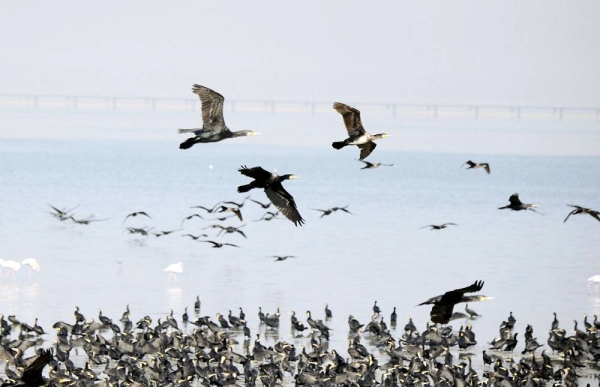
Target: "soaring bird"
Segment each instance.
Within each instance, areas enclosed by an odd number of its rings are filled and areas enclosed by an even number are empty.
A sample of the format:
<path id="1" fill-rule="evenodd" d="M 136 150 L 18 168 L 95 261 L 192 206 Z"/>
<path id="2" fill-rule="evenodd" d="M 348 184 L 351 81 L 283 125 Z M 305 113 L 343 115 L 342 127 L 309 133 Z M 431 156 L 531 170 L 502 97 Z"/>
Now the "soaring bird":
<path id="1" fill-rule="evenodd" d="M 209 240 L 201 240 L 203 241 L 198 241 L 200 242 L 211 243 L 213 248 L 221 248 L 224 246 L 229 246 L 236 247 L 240 248 L 237 245 L 229 243 L 221 243 Z"/>
<path id="2" fill-rule="evenodd" d="M 332 107 L 342 115 L 349 137 L 345 140 L 332 143 L 333 148 L 338 149 L 338 150 L 349 145 L 356 145 L 361 149 L 359 160 L 362 160 L 369 156 L 375 148 L 377 144 L 372 141 L 388 137 L 389 137 L 389 134 L 384 133 L 372 135 L 365 130 L 362 125 L 359 110 L 342 103 L 335 102 Z"/>
<path id="3" fill-rule="evenodd" d="M 449 225 L 458 225 L 454 223 L 443 223 L 445 224 L 437 225 L 429 225 L 421 227 L 421 229 L 429 227 L 431 227 L 430 231 L 431 230 L 440 230 L 445 228 Z"/>
<path id="4" fill-rule="evenodd" d="M 501 209 L 510 209 L 515 211 L 526 210 L 531 210 L 537 213 L 540 213 L 533 208 L 540 206 L 539 205 L 534 203 L 530 204 L 526 204 L 521 202 L 519 198 L 519 194 L 515 193 L 509 197 L 509 200 L 510 204 L 503 207 L 498 208 Z"/>
<path id="5" fill-rule="evenodd" d="M 263 188 L 267 196 L 283 215 L 296 225 L 301 225 L 305 222 L 298 211 L 293 197 L 283 188 L 282 183 L 285 180 L 298 178 L 292 174 L 278 175 L 267 171 L 260 167 L 247 168 L 246 166 L 242 166 L 238 171 L 242 174 L 254 179 L 250 184 L 244 185 L 238 187 L 238 193 L 247 192 L 255 188 Z"/>
<path id="6" fill-rule="evenodd" d="M 430 313 L 431 321 L 435 323 L 446 324 L 450 321 L 452 314 L 454 305 L 462 302 L 483 301 L 492 298 L 487 296 L 479 295 L 465 296 L 465 293 L 470 293 L 479 291 L 483 288 L 484 281 L 475 281 L 473 284 L 467 287 L 453 290 L 432 298 L 418 305 L 434 305 Z"/>
<path id="7" fill-rule="evenodd" d="M 468 165 L 467 169 L 473 169 L 480 168 L 484 168 L 488 175 L 489 173 L 490 175 L 490 168 L 488 163 L 476 163 L 470 160 L 468 160 L 462 165 L 460 166 Z"/>
<path id="8" fill-rule="evenodd" d="M 295 258 L 295 256 L 288 255 L 284 256 L 279 256 L 275 255 L 273 256 L 269 256 L 266 258 L 276 258 L 275 261 L 283 261 L 289 258 Z"/>
<path id="9" fill-rule="evenodd" d="M 344 207 L 333 207 L 325 210 L 319 209 L 314 209 L 313 207 L 313 210 L 322 212 L 321 218 L 325 216 L 329 215 L 339 210 L 345 212 L 349 214 L 353 214 L 346 208 L 350 205 L 348 205 Z"/>
<path id="10" fill-rule="evenodd" d="M 394 164 L 375 163 L 372 163 L 367 161 L 361 160 L 357 160 L 362 162 L 366 165 L 360 169 L 373 169 L 377 168 L 381 166 L 393 166 Z"/>
<path id="11" fill-rule="evenodd" d="M 575 208 L 575 209 L 570 212 L 564 220 L 563 223 L 564 223 L 568 220 L 571 215 L 584 214 L 588 214 L 593 217 L 597 220 L 600 221 L 600 212 L 587 208 L 581 207 L 581 206 L 566 204 L 569 206 Z"/>
<path id="12" fill-rule="evenodd" d="M 134 212 L 127 215 L 124 220 L 123 223 L 125 223 L 125 222 L 129 217 L 133 217 L 140 216 L 140 215 L 145 216 L 151 219 L 151 218 L 146 212 L 140 211 L 138 212 Z"/>
<path id="13" fill-rule="evenodd" d="M 225 124 L 223 116 L 223 111 L 224 97 L 220 94 L 206 87 L 200 85 L 194 84 L 192 88 L 193 93 L 199 96 L 201 103 L 203 126 L 202 128 L 182 129 L 177 130 L 180 133 L 194 133 L 195 137 L 192 137 L 180 144 L 180 149 L 188 149 L 197 143 L 217 142 L 225 139 L 243 136 L 252 136 L 261 133 L 250 130 L 244 130 L 232 132 Z"/>

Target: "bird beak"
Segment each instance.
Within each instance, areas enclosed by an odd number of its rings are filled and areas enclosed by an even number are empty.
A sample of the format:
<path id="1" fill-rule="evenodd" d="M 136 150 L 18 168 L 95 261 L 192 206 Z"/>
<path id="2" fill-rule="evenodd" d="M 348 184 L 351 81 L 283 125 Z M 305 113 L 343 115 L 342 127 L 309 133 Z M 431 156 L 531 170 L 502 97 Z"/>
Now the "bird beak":
<path id="1" fill-rule="evenodd" d="M 384 134 L 383 138 L 384 137 L 385 138 L 390 137 L 393 135 L 389 134 Z"/>
<path id="2" fill-rule="evenodd" d="M 248 136 L 260 135 L 262 133 L 260 132 L 250 131 L 248 134 Z"/>
<path id="3" fill-rule="evenodd" d="M 291 179 L 297 179 L 300 177 L 296 175 L 292 175 L 288 178 Z"/>

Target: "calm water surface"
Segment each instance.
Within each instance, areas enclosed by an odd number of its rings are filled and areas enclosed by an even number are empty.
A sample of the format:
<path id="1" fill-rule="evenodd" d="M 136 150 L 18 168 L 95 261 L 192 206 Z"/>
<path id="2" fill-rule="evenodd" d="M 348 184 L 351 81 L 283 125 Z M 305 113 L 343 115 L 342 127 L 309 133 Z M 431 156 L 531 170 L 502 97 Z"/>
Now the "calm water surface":
<path id="1" fill-rule="evenodd" d="M 586 279 L 600 272 L 599 250 L 600 224 L 589 216 L 575 216 L 562 224 L 570 209 L 567 203 L 600 209 L 600 158 L 494 156 L 479 156 L 474 160 L 489 162 L 493 173 L 459 168 L 471 155 L 409 153 L 386 151 L 383 142 L 368 160 L 395 164 L 390 167 L 361 171 L 356 149 L 333 150 L 329 147 L 263 147 L 239 140 L 198 146 L 183 152 L 171 143 L 22 141 L 0 141 L 0 258 L 19 260 L 34 256 L 43 267 L 29 277 L 26 267 L 18 272 L 15 279 L 4 277 L 0 282 L 0 313 L 31 323 L 36 316 L 47 331 L 55 320 L 73 321 L 73 308 L 78 305 L 86 317 L 97 319 L 99 307 L 106 315 L 117 319 L 130 303 L 134 322 L 147 314 L 155 320 L 173 309 L 178 317 L 201 294 L 203 316 L 245 309 L 251 330 L 257 333 L 259 305 L 267 313 L 283 310 L 278 339 L 291 341 L 288 312 L 295 311 L 303 320 L 308 309 L 319 319 L 327 302 L 333 312 L 331 346 L 345 352 L 349 313 L 365 323 L 369 321 L 375 299 L 388 320 L 393 307 L 397 307 L 400 329 L 411 315 L 420 330 L 424 330 L 430 308 L 414 305 L 443 292 L 485 279 L 483 293 L 496 299 L 469 305 L 484 317 L 472 322 L 479 343 L 474 351 L 485 349 L 511 311 L 516 318 L 515 332 L 523 334 L 526 324 L 531 324 L 539 341 L 545 343 L 553 312 L 557 312 L 562 327 L 571 330 L 574 319 L 600 313 L 600 297 L 587 294 Z M 196 212 L 209 219 L 214 217 L 190 206 L 211 206 L 221 200 L 242 201 L 245 195 L 237 193 L 236 187 L 250 180 L 236 171 L 242 164 L 302 177 L 283 184 L 294 197 L 307 224 L 300 228 L 285 220 L 254 222 L 266 211 L 250 201 L 242 208 L 244 222 L 231 218 L 221 224 L 241 226 L 248 239 L 236 233 L 218 237 L 216 229 L 203 229 L 216 222 L 195 219 L 185 222 L 181 231 L 160 238 L 129 235 L 125 227 L 154 227 L 154 231 L 179 229 L 183 218 Z M 77 206 L 74 217 L 94 216 L 106 220 L 86 226 L 59 222 L 49 215 L 48 203 L 60 208 Z M 539 202 L 542 215 L 531 212 L 498 211 L 516 191 L 524 203 Z M 212 249 L 209 243 L 197 243 L 181 235 L 206 233 L 214 240 L 238 244 L 241 248 Z M 176 282 L 166 280 L 165 266 L 182 260 L 185 269 Z M 313 209 L 347 205 L 353 215 L 338 212 L 323 218 Z M 441 231 L 430 231 L 422 226 L 449 222 L 459 224 Z M 153 219 L 137 217 L 123 221 L 127 213 L 145 210 Z M 276 263 L 269 255 L 294 255 L 298 258 Z M 251 198 L 267 203 L 265 193 L 254 190 Z M 522 351 L 524 340 L 515 349 Z"/>

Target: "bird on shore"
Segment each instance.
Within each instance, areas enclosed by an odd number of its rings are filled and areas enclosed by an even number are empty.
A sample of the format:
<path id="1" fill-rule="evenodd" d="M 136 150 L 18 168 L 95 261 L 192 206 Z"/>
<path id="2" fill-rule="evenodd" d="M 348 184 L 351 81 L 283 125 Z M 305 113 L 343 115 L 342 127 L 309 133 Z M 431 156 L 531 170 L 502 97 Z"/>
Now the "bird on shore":
<path id="1" fill-rule="evenodd" d="M 220 94 L 206 87 L 194 83 L 192 89 L 193 93 L 199 96 L 201 103 L 203 126 L 202 128 L 183 129 L 179 129 L 177 133 L 193 133 L 195 136 L 188 139 L 180 144 L 180 149 L 188 149 L 198 143 L 203 143 L 216 142 L 231 138 L 256 135 L 261 133 L 250 130 L 244 130 L 232 132 L 225 124 L 223 116 L 223 111 L 224 97 Z"/>
<path id="2" fill-rule="evenodd" d="M 360 169 L 375 169 L 381 166 L 393 166 L 394 164 L 373 163 L 364 160 L 357 160 L 365 164 L 365 166 Z"/>
<path id="3" fill-rule="evenodd" d="M 332 107 L 342 115 L 347 132 L 349 137 L 342 141 L 333 142 L 332 147 L 338 150 L 349 145 L 356 145 L 360 150 L 360 155 L 359 160 L 363 160 L 372 153 L 376 146 L 375 140 L 385 138 L 391 135 L 384 133 L 372 135 L 364 129 L 361 120 L 359 110 L 342 103 L 335 102 Z"/>
<path id="4" fill-rule="evenodd" d="M 485 173 L 490 174 L 490 168 L 488 163 L 476 163 L 470 160 L 468 160 L 463 164 L 461 165 L 461 169 L 464 165 L 468 165 L 469 166 L 465 169 L 471 169 L 482 168 L 487 172 Z"/>
<path id="5" fill-rule="evenodd" d="M 163 271 L 169 273 L 168 279 L 166 280 L 170 280 L 172 276 L 176 282 L 178 281 L 176 275 L 182 273 L 183 271 L 183 264 L 180 260 L 179 262 L 168 265 Z"/>
<path id="6" fill-rule="evenodd" d="M 600 212 L 587 208 L 586 208 L 576 205 L 567 204 L 567 206 L 569 206 L 575 208 L 575 209 L 570 212 L 564 220 L 563 223 L 564 223 L 568 220 L 571 215 L 586 214 L 590 215 L 591 216 L 597 220 L 600 221 Z"/>
<path id="7" fill-rule="evenodd" d="M 531 210 L 537 213 L 540 213 L 533 208 L 535 208 L 539 206 L 539 205 L 535 203 L 529 204 L 522 203 L 519 198 L 519 194 L 515 193 L 509 197 L 509 200 L 510 204 L 503 207 L 499 207 L 498 209 L 510 209 L 515 211 L 526 210 Z"/>
<path id="8" fill-rule="evenodd" d="M 458 225 L 454 223 L 443 223 L 445 224 L 437 225 L 429 225 L 421 227 L 421 229 L 429 227 L 431 227 L 430 231 L 431 230 L 440 230 L 445 228 L 449 225 Z"/>
<path id="9" fill-rule="evenodd" d="M 483 301 L 492 298 L 481 295 L 476 295 L 466 296 L 465 293 L 471 293 L 480 291 L 483 287 L 484 281 L 475 281 L 473 284 L 467 287 L 449 291 L 439 296 L 433 297 L 418 305 L 433 305 L 432 309 L 430 313 L 431 321 L 435 323 L 446 324 L 449 322 L 455 305 L 462 302 Z"/>
<path id="10" fill-rule="evenodd" d="M 134 212 L 127 215 L 124 220 L 123 223 L 130 217 L 145 216 L 151 219 L 152 219 L 147 213 L 143 211 L 138 211 L 140 212 Z"/>
<path id="11" fill-rule="evenodd" d="M 254 179 L 250 184 L 244 185 L 238 187 L 238 193 L 247 192 L 255 188 L 263 188 L 267 196 L 283 215 L 291 221 L 297 226 L 303 224 L 304 220 L 298 212 L 294 198 L 283 188 L 282 183 L 285 180 L 298 178 L 292 174 L 279 175 L 267 171 L 260 167 L 247 168 L 246 166 L 242 166 L 238 171 L 242 174 Z"/>
<path id="12" fill-rule="evenodd" d="M 353 214 L 348 210 L 347 209 L 349 205 L 348 205 L 344 207 L 333 207 L 325 210 L 312 208 L 313 210 L 322 212 L 322 215 L 319 217 L 321 218 L 328 215 L 332 214 L 332 213 L 337 211 L 341 211 L 345 212 L 349 214 Z"/>

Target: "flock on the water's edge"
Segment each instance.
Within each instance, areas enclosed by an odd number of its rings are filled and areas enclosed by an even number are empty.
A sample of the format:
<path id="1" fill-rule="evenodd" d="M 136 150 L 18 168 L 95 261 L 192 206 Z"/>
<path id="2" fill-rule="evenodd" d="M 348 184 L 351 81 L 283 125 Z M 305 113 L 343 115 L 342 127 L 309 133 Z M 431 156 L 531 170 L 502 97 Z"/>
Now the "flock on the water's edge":
<path id="1" fill-rule="evenodd" d="M 533 327 L 527 324 L 521 340 L 515 330 L 516 317 L 511 314 L 500 323 L 497 337 L 478 340 L 470 322 L 482 317 L 465 304 L 464 312 L 453 312 L 454 305 L 462 302 L 484 300 L 485 296 L 464 295 L 481 290 L 484 281 L 477 281 L 468 287 L 447 292 L 421 304 L 433 304 L 432 321 L 420 331 L 411 317 L 403 326 L 399 325 L 395 307 L 389 317 L 389 327 L 380 306 L 374 301 L 370 322 L 362 321 L 348 314 L 348 331 L 334 332 L 328 325 L 335 316 L 327 303 L 324 309 L 324 321 L 315 317 L 308 310 L 304 321 L 290 310 L 291 341 L 279 340 L 282 312 L 279 307 L 272 315 L 258 308 L 258 326 L 250 324 L 242 308 L 236 313 L 201 315 L 202 303 L 197 295 L 191 317 L 186 306 L 180 318 L 175 317 L 173 310 L 154 321 L 148 315 L 134 320 L 128 304 L 118 322 L 98 311 L 97 320 L 86 316 L 75 306 L 73 318 L 53 323 L 56 339 L 46 346 L 46 330 L 35 321 L 33 326 L 13 316 L 0 315 L 0 360 L 5 363 L 1 386 L 182 386 L 283 386 L 287 385 L 308 386 L 497 386 L 502 387 L 571 386 L 600 377 L 597 368 L 600 358 L 600 322 L 595 314 L 591 323 L 585 315 L 581 330 L 576 319 L 570 332 L 560 326 L 556 313 L 549 324 L 548 337 L 544 342 L 534 337 Z M 345 350 L 328 348 L 333 334 L 343 336 L 348 343 Z M 458 331 L 446 323 L 455 319 L 462 320 Z M 472 350 L 478 343 L 488 348 L 477 354 Z M 35 355 L 25 357 L 24 353 L 31 348 L 37 348 Z M 452 350 L 458 346 L 458 355 Z"/>
<path id="2" fill-rule="evenodd" d="M 57 340 L 45 346 L 45 330 L 35 322 L 31 325 L 0 313 L 0 362 L 6 362 L 0 386 L 193 386 L 262 385 L 266 386 L 301 385 L 330 386 L 471 386 L 534 387 L 546 385 L 575 386 L 583 379 L 598 378 L 597 368 L 600 364 L 600 322 L 594 314 L 593 323 L 583 319 L 583 331 L 575 320 L 572 335 L 560 327 L 555 313 L 545 345 L 536 339 L 530 325 L 524 330 L 520 360 L 512 353 L 519 344 L 518 332 L 513 332 L 516 320 L 512 313 L 500 324 L 498 336 L 489 340 L 488 349 L 477 355 L 471 352 L 477 341 L 469 321 L 481 316 L 467 304 L 492 298 L 473 294 L 482 290 L 485 281 L 476 281 L 469 286 L 449 291 L 419 304 L 431 305 L 430 320 L 423 331 L 418 330 L 410 317 L 403 329 L 397 329 L 397 313 L 394 307 L 387 326 L 380 306 L 374 301 L 371 320 L 363 323 L 352 315 L 348 315 L 348 332 L 333 332 L 326 323 L 334 317 L 329 305 L 325 305 L 325 320 L 316 319 L 306 310 L 306 324 L 292 310 L 290 321 L 293 343 L 279 340 L 281 310 L 266 314 L 258 307 L 259 325 L 253 335 L 241 307 L 238 315 L 216 313 L 214 322 L 211 316 L 200 316 L 201 304 L 199 295 L 194 304 L 195 319 L 188 315 L 187 306 L 179 321 L 170 313 L 154 322 L 148 315 L 134 323 L 128 306 L 118 323 L 99 312 L 97 320 L 86 318 L 76 306 L 73 321 L 59 321 L 54 324 Z M 123 216 L 122 227 L 131 235 L 158 238 L 176 234 L 212 248 L 240 248 L 239 244 L 212 239 L 231 237 L 243 242 L 250 234 L 244 224 L 237 226 L 218 223 L 231 219 L 244 221 L 243 208 L 248 201 L 265 212 L 256 222 L 286 218 L 297 226 L 305 223 L 294 198 L 281 184 L 297 177 L 292 174 L 277 175 L 258 166 L 248 168 L 243 164 L 237 172 L 253 180 L 237 187 L 238 194 L 261 188 L 269 200 L 265 203 L 246 196 L 241 202 L 221 201 L 212 206 L 194 205 L 195 212 L 183 218 L 177 229 L 157 230 L 153 227 L 132 227 L 136 222 L 154 220 L 149 211 L 135 211 Z M 225 139 L 260 134 L 250 130 L 232 131 L 226 126 L 223 116 L 223 96 L 203 86 L 194 85 L 192 91 L 199 96 L 202 107 L 203 128 L 179 129 L 179 133 L 194 133 L 179 148 L 188 149 L 199 143 L 217 142 Z M 372 135 L 363 128 L 359 110 L 337 101 L 332 106 L 342 116 L 348 136 L 345 140 L 333 142 L 332 147 L 338 150 L 354 144 L 360 149 L 359 161 L 368 169 L 394 165 L 364 161 L 376 148 L 375 140 L 389 137 L 384 133 Z M 49 203 L 51 216 L 62 222 L 83 225 L 108 220 L 91 215 L 80 217 L 75 215 L 76 207 L 59 209 Z M 16 272 L 24 265 L 38 272 L 42 266 L 34 258 L 28 258 L 20 262 L 0 259 L 0 279 L 14 281 Z M 516 192 L 501 209 L 536 211 L 538 204 L 523 203 Z M 328 348 L 332 334 L 345 335 L 348 343 L 346 354 Z M 587 214 L 600 221 L 599 211 L 567 203 L 573 209 L 564 219 L 563 224 L 573 215 Z M 182 261 L 166 266 L 167 281 L 178 281 L 177 276 L 185 271 Z M 312 210 L 320 212 L 320 219 L 338 212 L 353 215 L 347 206 Z M 207 233 L 184 232 L 184 227 L 199 221 L 212 222 L 203 228 Z M 490 175 L 490 165 L 469 160 L 462 165 L 470 169 L 482 168 Z M 587 279 L 588 292 L 598 292 L 600 274 Z M 441 230 L 458 224 L 448 222 L 420 227 Z M 269 259 L 279 262 L 297 257 L 293 255 L 265 255 Z M 456 320 L 465 320 L 458 331 L 446 324 Z M 261 341 L 261 332 L 266 339 L 275 338 L 275 344 L 267 347 Z M 472 356 L 483 365 L 479 373 L 472 365 Z M 37 348 L 35 356 L 25 356 L 28 348 Z M 458 360 L 449 349 L 455 347 L 460 349 Z M 464 312 L 454 310 L 458 303 L 465 303 Z"/>

